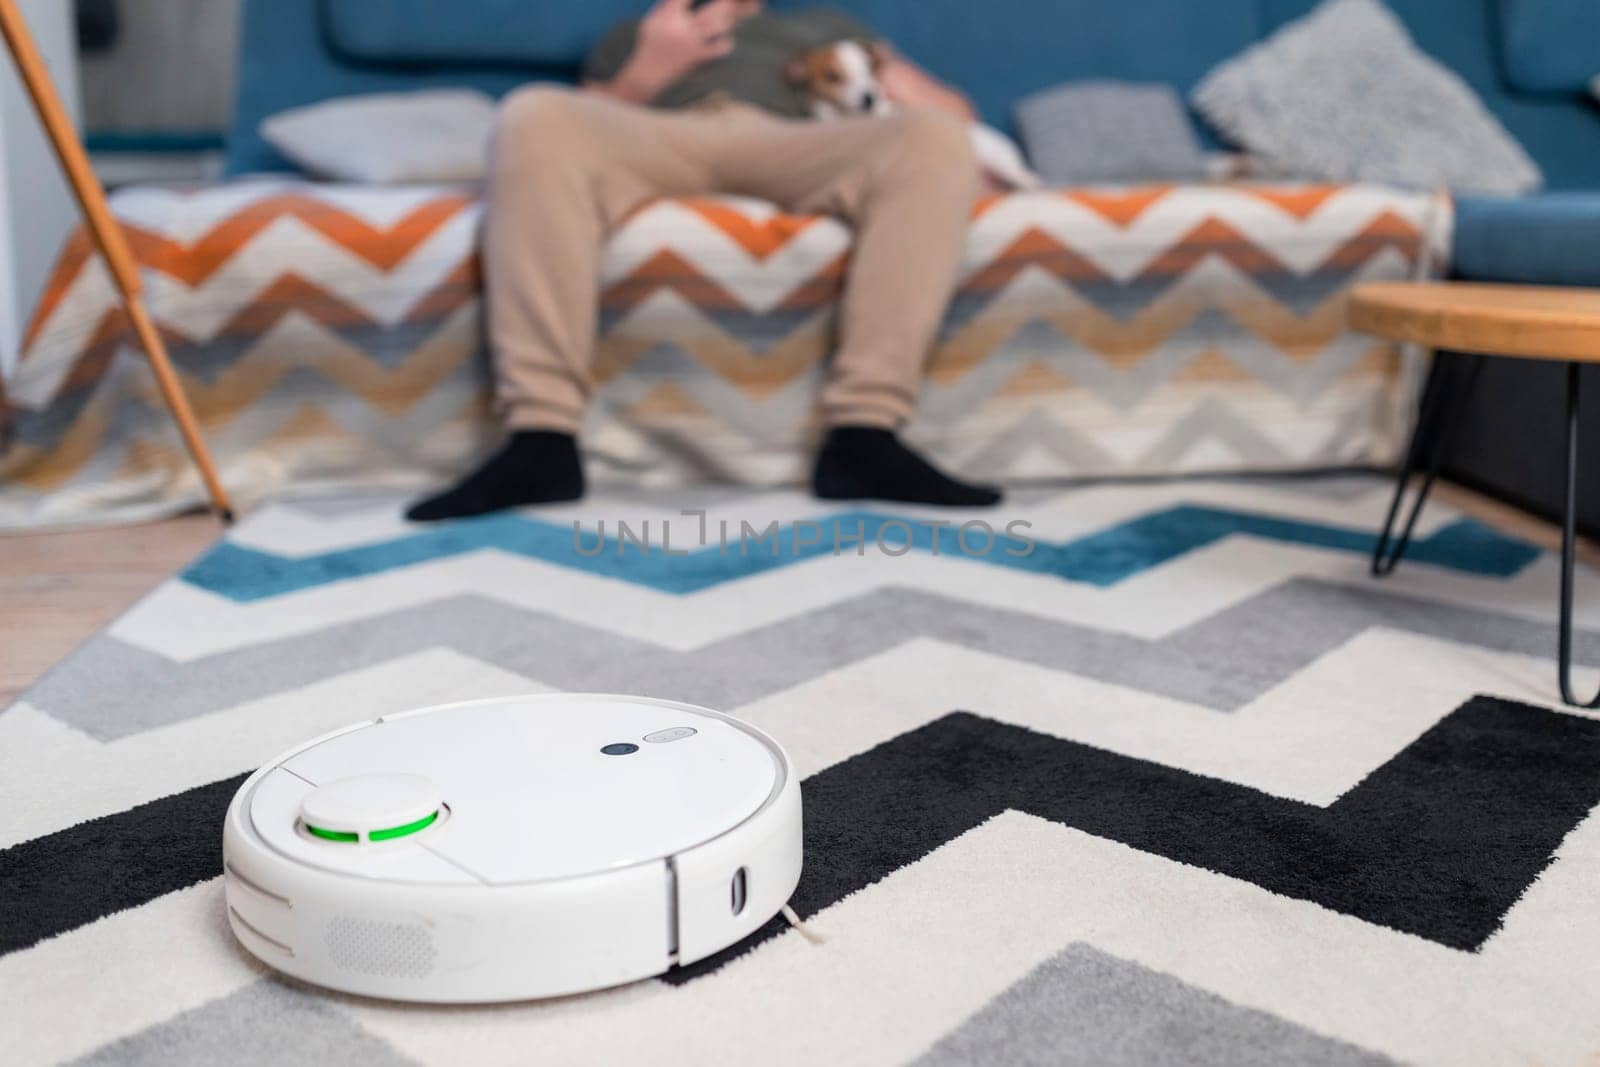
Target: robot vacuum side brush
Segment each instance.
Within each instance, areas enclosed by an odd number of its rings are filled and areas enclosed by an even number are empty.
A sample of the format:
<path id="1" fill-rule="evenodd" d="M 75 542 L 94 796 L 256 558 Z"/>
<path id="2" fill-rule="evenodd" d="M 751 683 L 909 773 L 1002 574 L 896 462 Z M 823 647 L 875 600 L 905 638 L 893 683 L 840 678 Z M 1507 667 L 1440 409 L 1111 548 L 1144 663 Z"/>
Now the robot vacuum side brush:
<path id="1" fill-rule="evenodd" d="M 325 735 L 269 762 L 244 782 L 228 809 L 224 831 L 225 891 L 230 926 L 245 949 L 279 971 L 319 985 L 357 994 L 426 1002 L 486 1002 L 562 995 L 624 983 L 700 960 L 752 933 L 781 909 L 799 881 L 802 848 L 800 791 L 790 761 L 773 739 L 730 716 L 689 705 L 645 698 L 597 695 L 543 695 L 468 702 L 391 715 Z"/>

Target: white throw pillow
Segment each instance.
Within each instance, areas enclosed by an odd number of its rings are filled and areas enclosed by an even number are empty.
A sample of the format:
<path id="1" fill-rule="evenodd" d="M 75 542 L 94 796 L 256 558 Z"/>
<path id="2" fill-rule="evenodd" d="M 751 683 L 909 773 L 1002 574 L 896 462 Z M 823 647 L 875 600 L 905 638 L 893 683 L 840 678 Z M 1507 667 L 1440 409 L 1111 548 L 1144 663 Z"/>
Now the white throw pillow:
<path id="1" fill-rule="evenodd" d="M 1464 192 L 1519 193 L 1538 188 L 1544 179 L 1536 164 L 1488 110 L 1464 79 L 1417 49 L 1400 20 L 1377 0 L 1330 0 L 1210 72 L 1193 91 L 1192 101 L 1197 110 L 1229 139 L 1284 171 L 1332 181 L 1369 181 L 1422 189 L 1445 187 Z"/>
<path id="2" fill-rule="evenodd" d="M 476 90 L 452 89 L 343 97 L 278 113 L 261 122 L 261 133 L 265 140 L 307 173 L 317 176 L 372 184 L 395 184 L 473 181 L 483 178 L 496 107 L 493 98 Z"/>

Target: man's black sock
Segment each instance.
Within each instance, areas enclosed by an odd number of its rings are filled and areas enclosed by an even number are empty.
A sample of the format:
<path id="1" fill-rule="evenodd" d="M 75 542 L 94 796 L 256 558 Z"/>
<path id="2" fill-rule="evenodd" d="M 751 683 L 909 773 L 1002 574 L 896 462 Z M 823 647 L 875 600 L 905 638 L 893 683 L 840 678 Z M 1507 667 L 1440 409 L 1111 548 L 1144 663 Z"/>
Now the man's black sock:
<path id="1" fill-rule="evenodd" d="M 539 430 L 515 432 L 505 446 L 454 488 L 413 505 L 405 515 L 411 521 L 433 521 L 478 515 L 514 507 L 579 499 L 584 494 L 584 479 L 576 440 L 571 434 Z"/>
<path id="2" fill-rule="evenodd" d="M 1000 502 L 1001 494 L 996 488 L 960 482 L 943 473 L 903 444 L 889 429 L 861 426 L 839 426 L 828 431 L 817 459 L 813 481 L 814 495 L 826 499 L 869 499 L 944 506 L 990 506 Z"/>

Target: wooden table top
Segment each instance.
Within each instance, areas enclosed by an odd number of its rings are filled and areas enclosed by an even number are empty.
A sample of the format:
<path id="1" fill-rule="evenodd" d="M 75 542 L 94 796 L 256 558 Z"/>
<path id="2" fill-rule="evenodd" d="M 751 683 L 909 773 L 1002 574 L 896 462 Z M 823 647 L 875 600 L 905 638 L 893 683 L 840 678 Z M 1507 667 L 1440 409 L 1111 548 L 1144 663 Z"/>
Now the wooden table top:
<path id="1" fill-rule="evenodd" d="M 1600 288 L 1568 288 L 1447 282 L 1384 282 L 1359 285 L 1351 293 L 1348 308 L 1349 325 L 1354 330 L 1398 341 L 1463 352 L 1549 360 L 1600 362 Z"/>

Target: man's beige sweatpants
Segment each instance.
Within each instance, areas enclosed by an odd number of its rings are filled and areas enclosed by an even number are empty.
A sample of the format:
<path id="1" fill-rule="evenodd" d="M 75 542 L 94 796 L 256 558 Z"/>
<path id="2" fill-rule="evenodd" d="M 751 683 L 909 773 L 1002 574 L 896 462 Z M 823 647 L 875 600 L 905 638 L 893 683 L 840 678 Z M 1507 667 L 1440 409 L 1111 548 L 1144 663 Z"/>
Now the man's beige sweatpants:
<path id="1" fill-rule="evenodd" d="M 912 410 L 924 361 L 955 283 L 977 184 L 977 169 L 963 122 L 930 110 L 826 122 L 786 119 L 734 102 L 673 113 L 630 106 L 592 93 L 537 86 L 518 91 L 502 105 L 494 150 L 486 221 L 485 262 L 490 338 L 497 368 L 499 403 L 508 428 L 577 431 L 592 387 L 589 371 L 596 341 L 600 260 L 605 239 L 638 204 L 655 197 L 723 193 L 763 198 L 790 212 L 839 216 L 855 228 L 853 251 L 840 314 L 840 342 L 821 401 L 826 423 L 898 427 Z"/>

